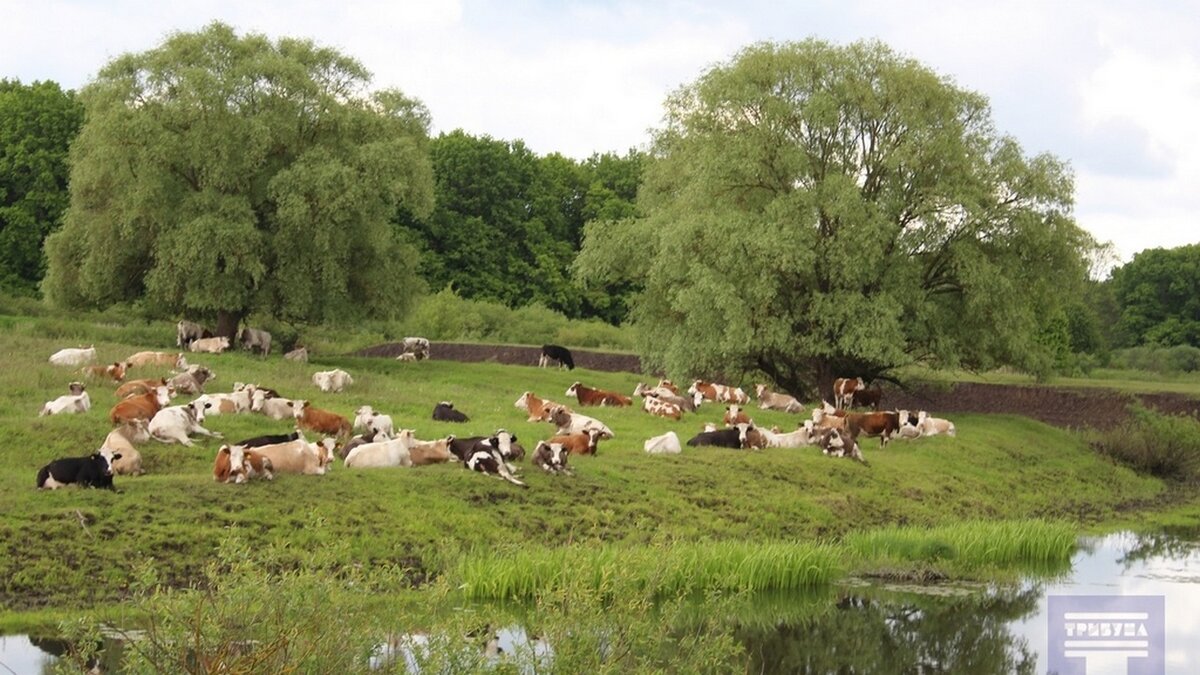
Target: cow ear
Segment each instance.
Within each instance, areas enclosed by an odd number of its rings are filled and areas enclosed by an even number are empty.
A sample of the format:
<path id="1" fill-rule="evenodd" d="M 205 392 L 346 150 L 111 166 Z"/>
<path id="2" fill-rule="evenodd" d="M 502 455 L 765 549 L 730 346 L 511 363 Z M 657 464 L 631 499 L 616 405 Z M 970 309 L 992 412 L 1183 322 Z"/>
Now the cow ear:
<path id="1" fill-rule="evenodd" d="M 510 435 L 510 442 L 514 443 L 518 442 L 516 441 L 518 440 L 516 435 Z"/>
<path id="2" fill-rule="evenodd" d="M 112 461 L 114 461 L 122 458 L 122 454 L 120 453 L 115 453 L 112 457 Z"/>

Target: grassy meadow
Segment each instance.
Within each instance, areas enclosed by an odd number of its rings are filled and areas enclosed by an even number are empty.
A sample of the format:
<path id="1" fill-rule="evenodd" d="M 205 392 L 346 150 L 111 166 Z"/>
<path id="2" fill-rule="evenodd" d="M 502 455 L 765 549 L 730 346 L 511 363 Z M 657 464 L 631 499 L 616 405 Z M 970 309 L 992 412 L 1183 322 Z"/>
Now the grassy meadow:
<path id="1" fill-rule="evenodd" d="M 816 560 L 840 574 L 913 563 L 913 549 L 946 559 L 946 547 L 979 548 L 981 540 L 1020 539 L 1030 533 L 986 529 L 937 535 L 946 545 L 911 545 L 909 528 L 1037 519 L 1083 528 L 1127 518 L 1131 508 L 1159 502 L 1168 488 L 1091 452 L 1080 435 L 1014 416 L 956 415 L 958 436 L 895 442 L 882 452 L 874 439 L 862 445 L 871 466 L 821 456 L 815 449 L 747 451 L 686 448 L 680 456 L 647 456 L 642 441 L 672 429 L 685 441 L 707 421 L 719 421 L 723 408 L 712 404 L 678 422 L 650 417 L 638 408 L 587 410 L 613 428 L 617 438 L 601 444 L 597 457 L 572 457 L 575 477 L 549 476 L 524 463 L 528 491 L 452 464 L 414 469 L 348 470 L 338 463 L 326 477 L 290 476 L 240 486 L 214 484 L 210 468 L 220 440 L 197 438 L 194 448 L 150 442 L 141 447 L 147 475 L 115 478 L 119 493 L 75 489 L 35 490 L 35 472 L 51 459 L 93 452 L 110 429 L 106 414 L 115 401 L 112 383 L 88 386 L 94 407 L 88 414 L 36 417 L 41 404 L 64 393 L 75 372 L 46 362 L 61 347 L 96 345 L 101 362 L 118 360 L 142 349 L 173 349 L 173 327 L 168 324 L 98 324 L 57 319 L 0 316 L 0 428 L 6 441 L 0 451 L 0 604 L 15 611 L 92 606 L 125 598 L 139 569 L 152 566 L 162 584 L 181 588 L 200 578 L 222 544 L 235 539 L 283 569 L 387 568 L 395 589 L 420 587 L 433 578 L 464 579 L 472 561 L 558 555 L 569 544 L 578 565 L 605 567 L 590 551 L 607 551 L 614 564 L 653 564 L 659 551 L 674 550 L 681 561 L 711 548 L 717 570 L 748 543 L 761 545 L 770 560 Z M 567 404 L 563 392 L 573 381 L 630 393 L 640 378 L 634 374 L 433 361 L 407 364 L 390 360 L 315 356 L 309 365 L 234 353 L 188 357 L 216 371 L 208 391 L 228 391 L 234 381 L 255 382 L 349 417 L 359 405 L 370 404 L 424 439 L 488 434 L 503 426 L 529 449 L 552 433 L 550 425 L 529 423 L 513 403 L 525 389 Z M 255 415 L 209 417 L 204 425 L 231 440 L 291 430 L 292 424 Z M 356 381 L 344 394 L 320 393 L 310 382 L 312 372 L 333 367 L 346 368 Z M 429 413 L 439 400 L 450 400 L 473 419 L 464 425 L 433 422 Z M 794 428 L 797 416 L 753 409 L 756 423 Z M 785 586 L 808 579 L 784 573 Z M 164 371 L 142 370 L 135 377 L 161 376 Z M 885 527 L 883 539 L 863 538 Z M 1060 542 L 1052 531 L 1048 548 Z"/>

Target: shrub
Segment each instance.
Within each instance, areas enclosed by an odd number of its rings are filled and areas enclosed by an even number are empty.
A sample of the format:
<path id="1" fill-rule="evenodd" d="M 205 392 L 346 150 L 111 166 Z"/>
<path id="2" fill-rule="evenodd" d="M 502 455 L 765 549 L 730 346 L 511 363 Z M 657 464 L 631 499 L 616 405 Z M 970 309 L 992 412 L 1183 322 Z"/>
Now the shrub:
<path id="1" fill-rule="evenodd" d="M 1191 482 L 1200 478 L 1200 421 L 1185 415 L 1163 415 L 1136 405 L 1131 411 L 1131 419 L 1124 424 L 1106 431 L 1092 433 L 1089 442 L 1094 449 L 1138 471 L 1162 478 Z"/>

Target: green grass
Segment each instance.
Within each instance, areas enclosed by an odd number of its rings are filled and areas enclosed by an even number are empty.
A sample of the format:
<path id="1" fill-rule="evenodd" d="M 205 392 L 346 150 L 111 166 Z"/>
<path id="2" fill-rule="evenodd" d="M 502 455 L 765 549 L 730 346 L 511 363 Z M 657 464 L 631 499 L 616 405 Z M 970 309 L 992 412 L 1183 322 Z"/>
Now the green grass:
<path id="1" fill-rule="evenodd" d="M 1126 393 L 1177 393 L 1200 397 L 1200 373 L 1157 373 L 1148 371 L 1106 368 L 1097 368 L 1087 377 L 1055 376 L 1044 382 L 1040 382 L 1033 376 L 1009 370 L 999 370 L 980 373 L 964 371 L 939 371 L 915 367 L 901 370 L 901 377 L 907 381 L 923 381 L 941 384 L 961 382 L 1091 389 L 1110 389 Z"/>
<path id="2" fill-rule="evenodd" d="M 407 470 L 350 471 L 339 465 L 324 477 L 283 476 L 271 483 L 216 485 L 209 472 L 219 441 L 198 438 L 196 448 L 150 443 L 141 447 L 148 475 L 116 480 L 121 492 L 33 489 L 37 469 L 56 457 L 83 455 L 97 448 L 109 430 L 107 411 L 115 401 L 112 386 L 91 385 L 93 411 L 81 416 L 35 417 L 42 403 L 63 393 L 74 372 L 45 362 L 58 348 L 94 342 L 103 362 L 144 349 L 170 349 L 174 336 L 169 324 L 67 322 L 58 317 L 0 318 L 0 432 L 0 605 L 15 609 L 84 607 L 126 598 L 137 565 L 151 559 L 164 583 L 179 587 L 195 582 L 221 542 L 236 533 L 254 548 L 274 550 L 273 564 L 283 568 L 310 568 L 316 551 L 335 550 L 337 555 L 321 564 L 333 571 L 350 564 L 394 568 L 396 587 L 417 585 L 456 568 L 462 560 L 492 553 L 579 543 L 624 556 L 678 544 L 680 555 L 718 543 L 729 548 L 713 574 L 739 563 L 741 541 L 758 549 L 834 540 L 848 533 L 895 525 L 936 526 L 959 522 L 1043 518 L 1089 528 L 1127 516 L 1131 503 L 1154 506 L 1166 487 L 1093 453 L 1078 435 L 1015 416 L 955 415 L 959 435 L 893 443 L 882 452 L 872 440 L 863 445 L 871 466 L 823 457 L 812 448 L 758 452 L 689 448 L 680 456 L 646 456 L 642 440 L 670 429 L 686 440 L 706 421 L 718 421 L 723 408 L 710 406 L 678 423 L 648 416 L 638 408 L 589 410 L 615 430 L 616 439 L 601 444 L 598 456 L 573 458 L 576 477 L 547 476 L 525 464 L 529 491 L 449 465 Z M 425 438 L 490 433 L 501 426 L 515 433 L 529 450 L 553 431 L 547 424 L 528 423 L 512 403 L 526 389 L 559 401 L 572 381 L 632 393 L 638 375 L 430 361 L 413 364 L 345 357 L 318 359 L 309 365 L 230 354 L 193 358 L 218 373 L 210 390 L 226 392 L 233 381 L 256 382 L 347 416 L 368 403 Z M 290 431 L 291 424 L 248 415 L 213 417 L 205 425 L 230 439 Z M 323 394 L 310 384 L 312 371 L 340 365 L 354 375 L 355 384 L 343 394 Z M 432 422 L 429 413 L 439 400 L 452 400 L 473 419 L 466 425 Z M 757 422 L 794 428 L 796 416 L 753 410 Z"/>

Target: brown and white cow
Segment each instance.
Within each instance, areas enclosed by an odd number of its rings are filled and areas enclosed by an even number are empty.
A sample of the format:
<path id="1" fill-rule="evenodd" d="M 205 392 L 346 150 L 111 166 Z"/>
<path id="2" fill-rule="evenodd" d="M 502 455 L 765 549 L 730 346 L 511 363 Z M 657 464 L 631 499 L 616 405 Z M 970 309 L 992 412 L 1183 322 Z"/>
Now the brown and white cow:
<path id="1" fill-rule="evenodd" d="M 537 396 L 531 391 L 526 391 L 517 400 L 514 404 L 514 407 L 526 410 L 529 414 L 527 421 L 532 422 L 549 421 L 549 414 L 552 409 L 556 407 L 561 407 L 565 409 L 569 412 L 573 412 L 570 408 L 554 402 L 547 399 L 543 399 Z"/>
<path id="2" fill-rule="evenodd" d="M 614 437 L 612 430 L 606 425 L 594 418 L 577 413 L 573 413 L 563 406 L 554 406 L 547 409 L 548 421 L 556 425 L 558 434 L 563 434 L 586 431 L 590 429 L 600 430 L 604 438 L 610 439 Z"/>
<path id="3" fill-rule="evenodd" d="M 101 379 L 107 379 L 116 382 L 123 382 L 128 368 L 130 364 L 123 362 L 113 362 L 115 363 L 104 365 L 88 365 L 80 369 L 80 373 L 88 378 Z"/>
<path id="4" fill-rule="evenodd" d="M 598 441 L 604 436 L 599 429 L 589 429 L 585 431 L 555 435 L 549 439 L 547 443 L 562 445 L 570 454 L 589 455 L 597 455 Z"/>
<path id="5" fill-rule="evenodd" d="M 261 476 L 267 480 L 273 480 L 274 468 L 270 459 L 254 450 L 238 446 L 223 445 L 218 451 L 214 464 L 213 476 L 215 481 L 222 483 L 243 483 L 255 477 Z"/>
<path id="6" fill-rule="evenodd" d="M 726 427 L 731 427 L 745 423 L 751 423 L 750 419 L 738 404 L 732 404 L 726 407 L 726 411 L 723 417 L 723 422 Z"/>
<path id="7" fill-rule="evenodd" d="M 888 441 L 894 436 L 899 434 L 901 427 L 907 425 L 916 426 L 918 422 L 918 416 L 907 411 L 884 411 L 867 413 L 846 413 L 845 418 L 845 427 L 846 435 L 855 440 L 861 435 L 870 437 L 879 436 L 881 440 L 881 447 L 885 447 Z"/>
<path id="8" fill-rule="evenodd" d="M 206 367 L 194 363 L 184 372 L 174 375 L 167 383 L 176 393 L 192 395 L 203 394 L 205 383 L 216 379 L 215 373 Z"/>
<path id="9" fill-rule="evenodd" d="M 156 388 L 162 386 L 168 386 L 167 378 L 152 378 L 144 379 L 128 380 L 117 388 L 115 394 L 118 399 L 123 399 L 133 395 L 143 394 Z"/>
<path id="10" fill-rule="evenodd" d="M 839 429 L 824 429 L 818 431 L 814 439 L 814 444 L 822 449 L 823 454 L 834 457 L 846 457 L 867 464 L 857 441 Z"/>
<path id="11" fill-rule="evenodd" d="M 643 399 L 643 407 L 644 411 L 652 415 L 673 419 L 677 421 L 682 419 L 682 409 L 677 405 L 671 402 L 664 400 L 653 394 L 647 394 Z"/>
<path id="12" fill-rule="evenodd" d="M 729 403 L 735 403 L 743 405 L 749 402 L 749 397 L 741 388 L 716 383 L 712 383 L 697 379 L 688 390 L 689 395 L 699 393 L 707 400 Z"/>
<path id="13" fill-rule="evenodd" d="M 457 459 L 450 451 L 450 445 L 456 437 L 452 434 L 445 438 L 432 441 L 414 441 L 409 450 L 412 466 L 422 466 L 448 462 Z"/>
<path id="14" fill-rule="evenodd" d="M 778 410 L 790 413 L 801 413 L 804 409 L 803 405 L 794 397 L 787 394 L 772 392 L 767 385 L 759 383 L 755 385 L 756 396 L 758 399 L 760 409 L 769 410 Z"/>
<path id="15" fill-rule="evenodd" d="M 269 460 L 275 473 L 291 473 L 307 475 L 322 475 L 326 473 L 334 456 L 335 442 L 334 438 L 326 438 L 318 443 L 312 443 L 302 438 L 285 443 L 261 446 L 255 450 Z"/>
<path id="16" fill-rule="evenodd" d="M 352 425 L 346 418 L 331 412 L 312 407 L 309 401 L 303 400 L 295 400 L 292 406 L 297 426 L 301 429 L 336 437 L 340 439 L 348 439 L 352 434 Z"/>
<path id="17" fill-rule="evenodd" d="M 179 370 L 185 370 L 188 365 L 184 353 L 172 353 L 156 351 L 141 351 L 130 356 L 125 360 L 133 367 L 159 366 Z"/>
<path id="18" fill-rule="evenodd" d="M 567 466 L 570 453 L 562 444 L 544 441 L 540 441 L 536 447 L 532 457 L 532 463 L 548 473 L 566 475 L 571 475 L 573 471 Z"/>
<path id="19" fill-rule="evenodd" d="M 662 386 L 661 382 L 670 382 L 666 380 L 660 380 L 660 384 L 652 389 L 640 382 L 636 385 L 633 395 L 643 397 L 652 396 L 679 407 L 681 411 L 695 412 L 703 400 L 703 396 L 697 393 L 687 397 L 679 396 L 670 388 Z"/>
<path id="20" fill-rule="evenodd" d="M 565 391 L 565 396 L 577 398 L 581 406 L 599 406 L 622 407 L 631 405 L 631 399 L 619 393 L 588 387 L 577 381 Z"/>
<path id="21" fill-rule="evenodd" d="M 167 386 L 160 386 L 143 394 L 130 396 L 118 402 L 110 411 L 109 418 L 114 425 L 138 419 L 149 420 L 153 418 L 158 411 L 171 403 Z"/>
<path id="22" fill-rule="evenodd" d="M 840 409 L 848 409 L 852 403 L 852 399 L 854 392 L 865 388 L 865 383 L 861 377 L 854 378 L 836 378 L 833 383 L 834 405 Z"/>

